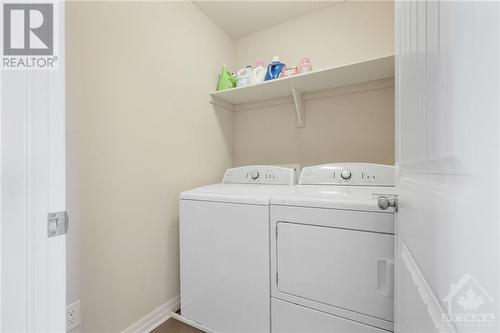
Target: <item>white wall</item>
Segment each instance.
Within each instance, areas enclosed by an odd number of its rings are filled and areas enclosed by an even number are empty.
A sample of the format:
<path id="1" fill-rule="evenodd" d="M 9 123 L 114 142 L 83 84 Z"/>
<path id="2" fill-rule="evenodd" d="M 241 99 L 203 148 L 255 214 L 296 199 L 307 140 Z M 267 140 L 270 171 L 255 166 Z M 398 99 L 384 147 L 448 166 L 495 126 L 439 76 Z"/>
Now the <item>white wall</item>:
<path id="1" fill-rule="evenodd" d="M 392 82 L 376 82 L 332 91 L 331 96 L 305 102 L 306 128 L 296 128 L 295 112 L 292 103 L 236 112 L 234 116 L 234 161 L 235 165 L 276 163 L 281 164 L 297 163 L 305 165 L 350 161 L 394 164 L 394 88 Z M 336 66 L 394 54 L 394 3 L 371 1 L 365 2 L 347 1 L 235 40 L 236 68 L 249 64 L 254 65 L 257 58 L 269 62 L 273 55 L 279 55 L 282 61 L 288 65 L 298 64 L 302 56 L 310 57 L 314 69 Z"/>
<path id="2" fill-rule="evenodd" d="M 68 258 L 73 258 L 68 267 L 69 286 L 75 285 L 74 291 L 70 289 L 68 301 L 81 297 L 84 332 L 118 332 L 179 293 L 178 219 L 178 192 L 200 185 L 219 181 L 224 170 L 232 164 L 232 114 L 222 110 L 213 110 L 207 99 L 207 92 L 215 89 L 220 63 L 233 63 L 233 41 L 190 2 L 69 2 L 67 6 L 68 98 L 68 206 L 72 220 L 69 238 Z M 73 233 L 79 229 L 81 241 L 79 251 Z M 81 291 L 76 280 L 81 273 Z M 78 271 L 78 250 L 81 267 Z"/>

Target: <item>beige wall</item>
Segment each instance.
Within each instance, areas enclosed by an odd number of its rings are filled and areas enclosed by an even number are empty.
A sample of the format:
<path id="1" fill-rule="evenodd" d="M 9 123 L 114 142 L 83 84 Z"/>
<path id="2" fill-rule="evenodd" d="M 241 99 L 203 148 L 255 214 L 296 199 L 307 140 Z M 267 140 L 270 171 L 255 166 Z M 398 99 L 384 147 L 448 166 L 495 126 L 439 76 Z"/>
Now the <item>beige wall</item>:
<path id="1" fill-rule="evenodd" d="M 178 192 L 200 185 L 219 181 L 223 171 L 232 164 L 232 114 L 221 110 L 214 112 L 208 101 L 207 93 L 215 88 L 220 63 L 232 63 L 234 42 L 191 3 L 147 2 L 68 2 L 67 9 L 68 178 L 68 204 L 73 224 L 79 224 L 81 243 L 81 291 L 71 293 L 82 300 L 83 332 L 118 332 L 179 293 L 178 206 Z"/>
<path id="2" fill-rule="evenodd" d="M 281 164 L 298 163 L 304 165 L 351 161 L 394 164 L 394 86 L 379 83 L 332 91 L 332 96 L 308 101 L 305 105 L 306 128 L 296 128 L 295 112 L 292 103 L 284 105 L 234 112 L 234 161 L 235 165 L 276 163 Z M 235 40 L 236 66 L 240 67 L 247 64 L 254 64 L 256 59 L 264 59 L 267 63 L 273 55 L 278 55 L 285 64 L 297 64 L 302 56 L 309 56 L 315 70 L 394 54 L 394 33 L 393 2 L 367 2 L 347 1 Z"/>
<path id="3" fill-rule="evenodd" d="M 79 298 L 82 302 L 83 332 L 119 332 L 179 293 L 178 224 L 177 196 L 182 190 L 219 181 L 224 169 L 234 164 L 273 163 L 300 163 L 306 165 L 339 161 L 394 162 L 394 88 L 391 80 L 329 91 L 328 97 L 306 100 L 306 128 L 297 129 L 292 103 L 233 113 L 214 109 L 208 102 L 207 93 L 214 90 L 221 63 L 242 65 L 279 54 L 285 62 L 299 60 L 304 54 L 310 57 L 316 69 L 393 53 L 393 18 L 392 3 L 346 2 L 233 41 L 190 2 L 68 2 L 67 7 L 67 108 L 68 208 L 72 223 L 68 253 L 69 303 Z M 301 42 L 295 46 L 291 41 L 294 36 Z"/>
<path id="4" fill-rule="evenodd" d="M 305 101 L 305 128 L 296 128 L 297 122 L 293 103 L 236 112 L 234 116 L 234 165 L 263 164 L 300 164 L 304 166 L 338 162 L 366 162 L 388 164 L 394 164 L 394 85 L 392 79 L 346 88 L 336 89 L 329 92 L 330 96 Z"/>
<path id="5" fill-rule="evenodd" d="M 235 40 L 236 52 L 235 64 L 237 69 L 246 65 L 255 65 L 255 61 L 259 58 L 269 63 L 274 55 L 280 56 L 281 60 L 288 65 L 298 64 L 301 58 L 306 56 L 311 59 L 314 69 L 336 66 L 382 56 L 394 54 L 394 3 L 390 1 L 345 1 L 327 8 L 286 22 Z"/>

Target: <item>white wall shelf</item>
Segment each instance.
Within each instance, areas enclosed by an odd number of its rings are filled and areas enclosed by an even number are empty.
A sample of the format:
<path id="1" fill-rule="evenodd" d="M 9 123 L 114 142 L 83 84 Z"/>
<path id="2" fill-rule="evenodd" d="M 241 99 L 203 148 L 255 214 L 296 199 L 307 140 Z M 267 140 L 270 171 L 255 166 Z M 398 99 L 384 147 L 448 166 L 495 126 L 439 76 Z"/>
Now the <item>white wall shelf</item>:
<path id="1" fill-rule="evenodd" d="M 390 78 L 394 78 L 394 55 L 388 56 L 351 64 L 330 68 L 265 82 L 257 85 L 220 91 L 209 94 L 211 103 L 228 110 L 235 111 L 242 109 L 241 105 L 249 103 L 293 96 L 297 118 L 297 127 L 304 127 L 304 102 L 302 96 L 305 93 L 352 85 L 372 81 Z"/>

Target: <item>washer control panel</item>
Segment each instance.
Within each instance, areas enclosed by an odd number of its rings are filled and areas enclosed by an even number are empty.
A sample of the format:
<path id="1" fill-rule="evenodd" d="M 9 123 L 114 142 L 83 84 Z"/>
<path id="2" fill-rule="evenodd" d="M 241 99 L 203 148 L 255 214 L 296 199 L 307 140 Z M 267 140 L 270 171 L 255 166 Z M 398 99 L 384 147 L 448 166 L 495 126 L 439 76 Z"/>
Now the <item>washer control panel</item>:
<path id="1" fill-rule="evenodd" d="M 246 166 L 229 169 L 226 170 L 222 183 L 227 184 L 258 184 L 281 185 L 296 185 L 296 177 L 295 170 L 291 168 L 272 166 L 262 166 L 258 165 L 256 166 Z"/>
<path id="2" fill-rule="evenodd" d="M 304 185 L 341 185 L 364 186 L 394 186 L 395 182 L 395 175 L 394 166 L 386 165 L 363 163 L 337 163 L 307 167 L 303 167 L 300 177 L 299 184 Z"/>

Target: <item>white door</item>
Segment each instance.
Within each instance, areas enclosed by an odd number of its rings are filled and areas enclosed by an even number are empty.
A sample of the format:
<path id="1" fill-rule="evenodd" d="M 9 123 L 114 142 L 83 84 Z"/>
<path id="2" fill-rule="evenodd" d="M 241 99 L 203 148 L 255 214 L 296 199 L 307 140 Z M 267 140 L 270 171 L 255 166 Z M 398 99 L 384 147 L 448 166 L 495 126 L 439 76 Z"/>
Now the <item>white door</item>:
<path id="1" fill-rule="evenodd" d="M 62 3 L 54 14 L 59 18 L 59 69 L 52 71 L 1 71 L 1 111 L 0 126 L 1 155 L 0 159 L 1 181 L 0 276 L 0 332 L 65 332 L 65 290 L 66 286 L 65 265 L 65 235 L 48 237 L 48 213 L 65 211 L 65 143 L 64 56 L 64 8 Z"/>
<path id="2" fill-rule="evenodd" d="M 426 1 L 401 1 L 396 3 L 396 72 L 397 146 L 398 184 L 400 190 L 399 209 L 396 219 L 398 241 L 396 257 L 396 331 L 401 332 L 498 332 L 500 328 L 499 302 L 500 298 L 499 249 L 499 180 L 500 165 L 499 158 L 499 123 L 500 2 Z"/>

